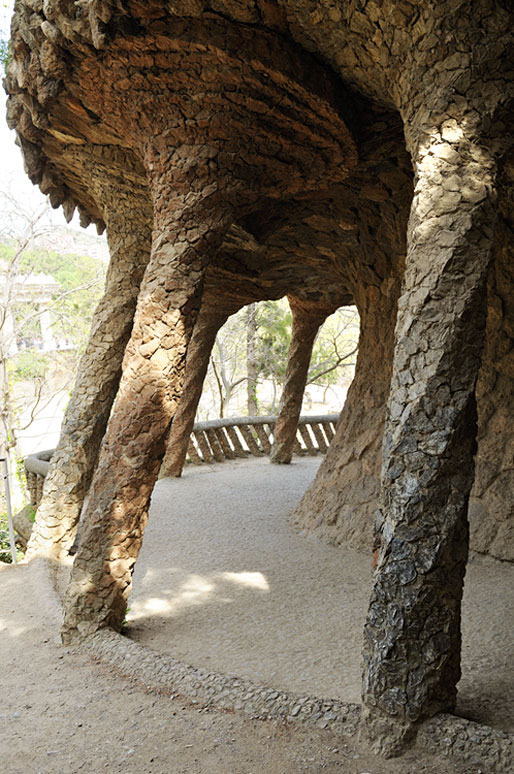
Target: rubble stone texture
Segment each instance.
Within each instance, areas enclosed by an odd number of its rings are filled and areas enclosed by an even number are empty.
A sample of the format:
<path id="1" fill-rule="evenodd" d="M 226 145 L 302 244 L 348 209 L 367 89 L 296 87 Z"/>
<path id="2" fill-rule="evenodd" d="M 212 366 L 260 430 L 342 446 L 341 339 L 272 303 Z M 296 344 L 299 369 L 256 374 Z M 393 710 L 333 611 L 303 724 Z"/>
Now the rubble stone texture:
<path id="1" fill-rule="evenodd" d="M 473 548 L 513 561 L 512 364 L 512 254 L 514 156 L 512 151 L 514 10 L 507 0 L 384 0 L 179 0 L 175 3 L 95 0 L 18 0 L 13 23 L 12 56 L 7 78 L 9 124 L 16 129 L 30 177 L 69 218 L 77 206 L 83 225 L 107 226 L 113 266 L 46 488 L 30 550 L 60 557 L 68 547 L 92 476 L 82 538 L 67 596 L 64 638 L 82 638 L 108 626 L 119 630 L 146 519 L 148 502 L 169 438 L 170 471 L 178 471 L 214 332 L 226 314 L 256 300 L 292 295 L 312 311 L 355 302 L 361 314 L 360 350 L 355 379 L 328 456 L 294 516 L 299 526 L 336 542 L 380 546 L 365 634 L 364 718 L 370 739 L 387 755 L 400 751 L 421 719 L 453 707 L 460 660 L 460 600 L 468 547 L 468 498 Z M 119 390 L 98 456 L 105 424 L 118 384 L 121 355 L 127 341 Z M 110 361 L 105 387 L 98 351 Z"/>
<path id="2" fill-rule="evenodd" d="M 385 752 L 394 752 L 413 723 L 425 715 L 453 709 L 460 672 L 460 607 L 468 546 L 467 505 L 472 482 L 476 429 L 475 387 L 485 324 L 485 287 L 491 252 L 495 197 L 493 163 L 485 150 L 457 132 L 454 141 L 426 142 L 418 149 L 417 181 L 409 225 L 409 247 L 403 291 L 399 304 L 393 371 L 383 449 L 382 488 L 382 512 L 377 525 L 381 543 L 365 632 L 365 674 L 364 693 L 373 732 Z M 453 182 L 447 190 L 441 170 L 451 162 Z M 471 160 L 461 162 L 464 154 Z"/>
<path id="3" fill-rule="evenodd" d="M 168 476 L 179 477 L 184 466 L 197 409 L 200 400 L 212 350 L 218 331 L 226 321 L 227 315 L 223 312 L 210 316 L 205 313 L 202 305 L 187 352 L 183 389 L 181 398 L 174 416 L 166 451 L 160 470 L 160 477 Z"/>
<path id="4" fill-rule="evenodd" d="M 89 183 L 102 205 L 110 254 L 110 261 L 103 297 L 95 311 L 88 345 L 79 365 L 77 382 L 64 416 L 59 444 L 52 457 L 49 472 L 45 479 L 42 503 L 38 509 L 27 552 L 27 558 L 39 552 L 58 560 L 66 557 L 74 540 L 81 511 L 91 480 L 111 409 L 119 384 L 122 360 L 131 329 L 140 283 L 150 254 L 151 236 L 147 212 L 133 210 L 129 189 L 122 178 L 110 179 L 103 156 L 109 156 L 101 148 L 95 160 L 95 149 L 90 148 L 85 160 L 90 166 Z"/>

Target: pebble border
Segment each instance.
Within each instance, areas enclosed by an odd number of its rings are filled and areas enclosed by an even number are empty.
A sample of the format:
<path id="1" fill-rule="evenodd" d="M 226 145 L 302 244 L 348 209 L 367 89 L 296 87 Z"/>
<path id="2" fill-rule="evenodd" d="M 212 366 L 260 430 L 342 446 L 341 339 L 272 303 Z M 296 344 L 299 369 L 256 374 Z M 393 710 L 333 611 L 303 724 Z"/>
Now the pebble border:
<path id="1" fill-rule="evenodd" d="M 473 764 L 481 767 L 483 774 L 512 774 L 514 770 L 514 734 L 508 733 L 449 714 L 440 714 L 421 724 L 417 737 L 417 745 L 422 749 L 438 752 L 456 761 Z"/>
<path id="2" fill-rule="evenodd" d="M 320 729 L 329 729 L 338 734 L 347 735 L 357 733 L 361 712 L 359 705 L 334 699 L 325 699 L 304 695 L 297 695 L 256 684 L 241 678 L 212 673 L 185 664 L 170 657 L 158 653 L 108 629 L 103 629 L 83 643 L 91 654 L 151 688 L 173 694 L 178 694 L 206 705 L 243 712 L 255 719 L 271 719 L 291 723 L 300 723 Z"/>

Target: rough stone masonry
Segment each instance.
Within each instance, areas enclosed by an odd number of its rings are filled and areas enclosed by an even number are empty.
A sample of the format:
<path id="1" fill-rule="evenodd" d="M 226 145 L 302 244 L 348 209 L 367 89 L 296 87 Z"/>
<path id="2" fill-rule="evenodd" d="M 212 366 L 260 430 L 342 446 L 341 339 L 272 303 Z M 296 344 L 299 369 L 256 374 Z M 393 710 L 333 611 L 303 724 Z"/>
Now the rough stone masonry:
<path id="1" fill-rule="evenodd" d="M 30 178 L 69 219 L 77 207 L 83 223 L 107 229 L 112 264 L 44 491 L 28 553 L 63 559 L 71 546 L 82 509 L 83 532 L 66 599 L 63 635 L 66 641 L 89 637 L 104 628 L 121 626 L 153 488 L 167 447 L 166 464 L 175 476 L 180 473 L 209 352 L 220 324 L 245 303 L 288 295 L 295 313 L 295 328 L 274 453 L 275 461 L 288 462 L 310 343 L 329 310 L 354 302 L 361 316 L 361 334 L 356 376 L 327 457 L 297 510 L 296 522 L 332 541 L 379 548 L 365 632 L 364 727 L 379 751 L 399 753 L 425 717 L 453 710 L 460 671 L 460 605 L 470 531 L 472 548 L 514 561 L 514 450 L 510 428 L 514 412 L 513 207 L 514 158 L 512 149 L 514 12 L 510 0 L 178 0 L 171 2 L 124 0 L 17 0 L 7 78 L 9 125 L 16 129 Z"/>

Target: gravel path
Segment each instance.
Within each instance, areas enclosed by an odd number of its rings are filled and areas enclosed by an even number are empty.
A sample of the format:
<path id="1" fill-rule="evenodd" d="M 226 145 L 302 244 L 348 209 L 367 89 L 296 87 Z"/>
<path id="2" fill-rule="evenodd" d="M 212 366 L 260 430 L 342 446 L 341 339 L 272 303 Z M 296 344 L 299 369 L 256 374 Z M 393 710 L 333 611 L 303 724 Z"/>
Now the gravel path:
<path id="1" fill-rule="evenodd" d="M 0 713 L 0 771 L 4 774 L 168 774 L 388 774 L 485 774 L 483 766 L 456 763 L 415 750 L 394 761 L 379 760 L 354 738 L 343 738 L 329 732 L 249 719 L 240 713 L 220 712 L 177 695 L 173 697 L 152 693 L 140 683 L 123 677 L 109 666 L 91 661 L 84 652 L 61 647 L 58 634 L 61 615 L 58 600 L 48 587 L 47 577 L 34 562 L 16 567 L 0 565 L 0 661 L 3 668 Z"/>
<path id="2" fill-rule="evenodd" d="M 149 524 L 135 574 L 127 629 L 134 641 L 199 667 L 244 678 L 278 689 L 357 702 L 360 696 L 360 663 L 361 637 L 371 579 L 370 556 L 353 550 L 321 544 L 315 538 L 295 534 L 286 518 L 316 473 L 319 459 L 302 458 L 290 466 L 272 466 L 266 458 L 187 470 L 182 479 L 160 480 L 154 493 Z M 514 636 L 511 629 L 514 618 L 514 566 L 475 555 L 469 564 L 463 613 L 463 670 L 458 711 L 464 716 L 503 730 L 514 730 Z"/>
<path id="3" fill-rule="evenodd" d="M 289 468 L 274 468 L 264 460 L 189 471 L 182 481 L 161 481 L 157 488 L 145 545 L 138 567 L 129 628 L 134 638 L 190 662 L 273 685 L 349 698 L 358 697 L 360 636 L 369 580 L 369 556 L 324 546 L 292 532 L 284 518 L 316 471 L 316 460 L 301 460 Z M 127 774 L 342 774 L 485 774 L 496 767 L 473 762 L 460 764 L 431 754 L 430 738 L 401 758 L 387 761 L 376 758 L 358 739 L 315 728 L 252 719 L 239 712 L 223 711 L 173 692 L 156 693 L 105 662 L 91 662 L 86 652 L 59 646 L 60 605 L 45 568 L 36 560 L 27 565 L 0 567 L 0 661 L 3 665 L 0 722 L 0 770 L 9 774 L 92 774 L 105 771 Z M 512 725 L 512 602 L 509 598 L 514 572 L 510 566 L 479 558 L 471 562 L 465 612 L 465 666 L 462 707 L 467 700 L 473 714 L 500 727 Z M 454 722 L 444 737 L 456 749 L 470 729 L 459 731 Z M 487 732 L 475 726 L 471 731 L 477 735 Z"/>

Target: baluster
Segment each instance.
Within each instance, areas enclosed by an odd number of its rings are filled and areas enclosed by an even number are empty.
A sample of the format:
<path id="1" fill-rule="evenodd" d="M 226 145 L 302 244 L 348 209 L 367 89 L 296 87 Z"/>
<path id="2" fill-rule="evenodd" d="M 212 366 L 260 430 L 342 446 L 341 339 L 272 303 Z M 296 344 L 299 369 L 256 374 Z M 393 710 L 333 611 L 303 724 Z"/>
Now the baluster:
<path id="1" fill-rule="evenodd" d="M 260 424 L 256 424 L 252 426 L 258 437 L 262 447 L 264 453 L 269 455 L 271 451 L 271 445 L 265 430 L 264 426 Z"/>
<path id="2" fill-rule="evenodd" d="M 188 451 L 187 451 L 191 464 L 196 465 L 201 465 L 203 462 L 202 458 L 199 455 L 196 449 L 193 439 L 193 434 L 191 434 L 188 446 Z"/>
<path id="3" fill-rule="evenodd" d="M 225 458 L 221 447 L 218 440 L 216 433 L 214 429 L 210 428 L 205 431 L 209 444 L 211 448 L 214 459 L 218 462 L 223 462 Z"/>
<path id="4" fill-rule="evenodd" d="M 208 441 L 205 431 L 198 431 L 198 430 L 193 432 L 199 449 L 204 462 L 208 463 L 212 463 L 214 460 Z"/>
<path id="5" fill-rule="evenodd" d="M 308 454 L 312 456 L 315 456 L 317 452 L 313 444 L 311 437 L 309 433 L 308 428 L 305 424 L 301 424 L 297 427 L 305 444 Z"/>
<path id="6" fill-rule="evenodd" d="M 317 448 L 318 452 L 322 454 L 326 453 L 328 447 L 323 433 L 320 424 L 316 423 L 310 423 L 309 427 L 315 438 L 317 443 Z"/>
<path id="7" fill-rule="evenodd" d="M 257 444 L 249 426 L 246 424 L 241 424 L 239 427 L 246 443 L 252 455 L 257 457 L 262 455 L 262 451 Z"/>
<path id="8" fill-rule="evenodd" d="M 226 430 L 234 448 L 234 453 L 236 457 L 245 458 L 248 456 L 248 452 L 244 448 L 237 432 L 237 427 L 227 426 Z"/>
<path id="9" fill-rule="evenodd" d="M 235 459 L 235 455 L 236 456 L 231 447 L 224 427 L 219 428 L 214 428 L 214 431 L 225 458 L 230 460 Z"/>

